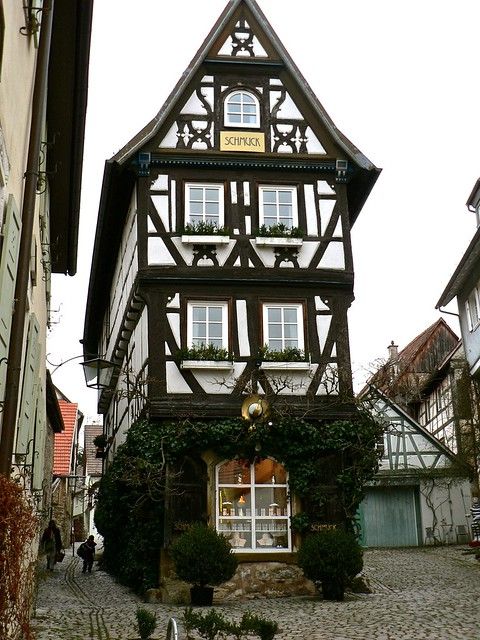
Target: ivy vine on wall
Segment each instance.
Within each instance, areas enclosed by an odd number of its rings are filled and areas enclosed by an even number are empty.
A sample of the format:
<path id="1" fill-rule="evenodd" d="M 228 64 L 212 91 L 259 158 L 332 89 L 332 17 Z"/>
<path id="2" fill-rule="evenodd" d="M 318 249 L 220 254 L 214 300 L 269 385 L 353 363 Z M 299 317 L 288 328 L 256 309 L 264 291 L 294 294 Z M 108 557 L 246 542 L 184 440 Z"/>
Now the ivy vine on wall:
<path id="1" fill-rule="evenodd" d="M 351 529 L 358 506 L 364 495 L 364 487 L 378 469 L 378 454 L 375 444 L 382 438 L 383 429 L 368 413 L 360 411 L 350 420 L 316 421 L 288 416 L 253 425 L 239 418 L 153 422 L 141 420 L 131 427 L 124 444 L 120 446 L 100 485 L 96 514 L 96 524 L 105 541 L 104 566 L 122 582 L 139 591 L 158 586 L 159 555 L 163 542 L 165 485 L 167 463 L 177 468 L 184 456 L 199 456 L 202 452 L 211 451 L 220 459 L 246 459 L 252 462 L 258 458 L 272 457 L 285 466 L 289 474 L 290 489 L 302 502 L 302 512 L 292 518 L 292 528 L 301 531 L 312 529 L 316 523 L 328 522 L 329 514 L 325 507 L 329 500 L 334 502 L 339 522 Z"/>

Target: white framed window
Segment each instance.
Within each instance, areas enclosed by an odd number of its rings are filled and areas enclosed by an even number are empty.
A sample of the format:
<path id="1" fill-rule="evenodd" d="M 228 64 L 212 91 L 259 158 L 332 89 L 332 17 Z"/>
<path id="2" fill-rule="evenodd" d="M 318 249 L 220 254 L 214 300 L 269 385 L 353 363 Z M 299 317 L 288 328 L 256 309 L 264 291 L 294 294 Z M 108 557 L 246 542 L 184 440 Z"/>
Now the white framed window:
<path id="1" fill-rule="evenodd" d="M 289 524 L 290 508 L 287 473 L 284 467 L 273 459 L 266 458 L 252 465 L 248 460 L 237 459 L 224 462 L 216 466 L 216 527 L 218 532 L 226 536 L 235 551 L 240 552 L 283 552 L 291 550 L 291 533 Z"/>
<path id="2" fill-rule="evenodd" d="M 185 222 L 190 224 L 209 223 L 219 227 L 224 226 L 224 186 L 221 184 L 211 184 L 187 183 L 185 186 Z"/>
<path id="3" fill-rule="evenodd" d="M 252 94 L 246 91 L 238 90 L 227 95 L 224 105 L 224 125 L 229 126 L 252 128 L 258 128 L 260 125 L 260 107 L 258 99 Z"/>
<path id="4" fill-rule="evenodd" d="M 304 350 L 303 311 L 303 306 L 300 304 L 273 304 L 267 303 L 263 305 L 263 329 L 264 343 L 271 351 L 282 351 L 288 348 L 296 348 L 302 351 Z"/>
<path id="5" fill-rule="evenodd" d="M 478 284 L 470 294 L 466 302 L 466 310 L 468 326 L 469 330 L 472 331 L 477 328 L 480 323 L 480 297 L 478 288 Z"/>
<path id="6" fill-rule="evenodd" d="M 187 341 L 189 347 L 212 346 L 224 349 L 228 349 L 228 306 L 227 302 L 193 301 L 188 303 L 187 308 Z"/>
<path id="7" fill-rule="evenodd" d="M 259 187 L 259 219 L 260 225 L 271 227 L 275 225 L 282 224 L 289 228 L 298 226 L 297 188 L 293 186 L 263 185 Z"/>

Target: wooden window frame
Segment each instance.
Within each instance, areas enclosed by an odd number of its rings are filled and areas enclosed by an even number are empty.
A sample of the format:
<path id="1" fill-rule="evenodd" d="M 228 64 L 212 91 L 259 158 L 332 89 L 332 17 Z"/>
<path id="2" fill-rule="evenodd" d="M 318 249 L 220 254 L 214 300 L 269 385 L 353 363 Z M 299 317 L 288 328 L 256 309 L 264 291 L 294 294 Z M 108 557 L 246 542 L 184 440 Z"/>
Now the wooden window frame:
<path id="1" fill-rule="evenodd" d="M 236 89 L 228 93 L 224 99 L 224 126 L 233 128 L 260 129 L 260 102 L 256 95 L 250 91 L 236 88 Z M 236 94 L 243 95 L 247 95 L 254 100 L 256 121 L 254 123 L 242 121 L 245 115 L 252 115 L 244 113 L 243 108 L 243 100 L 240 101 L 241 108 L 239 114 L 241 118 L 241 122 L 230 122 L 230 115 L 235 115 L 229 113 L 229 102 Z"/>
<path id="2" fill-rule="evenodd" d="M 263 346 L 269 346 L 270 335 L 269 337 L 268 309 L 273 308 L 279 308 L 283 310 L 289 308 L 295 309 L 297 313 L 297 343 L 296 348 L 301 351 L 305 351 L 305 338 L 304 315 L 304 305 L 300 302 L 263 302 L 262 307 Z M 282 314 L 282 349 L 279 351 L 287 349 L 285 343 L 284 326 L 283 311 Z"/>
<path id="3" fill-rule="evenodd" d="M 187 322 L 187 347 L 199 346 L 194 344 L 193 327 L 193 309 L 196 307 L 220 307 L 222 310 L 222 337 L 221 335 L 222 345 L 218 348 L 229 350 L 229 302 L 225 300 L 205 300 L 191 300 L 187 301 L 187 308 L 186 312 Z M 212 342 L 205 342 L 207 347 Z"/>
<path id="4" fill-rule="evenodd" d="M 479 294 L 478 285 L 471 291 L 465 303 L 468 326 L 469 331 L 472 332 L 477 329 L 480 324 L 480 298 Z M 474 318 L 473 311 L 473 304 L 476 309 L 476 318 Z"/>
<path id="5" fill-rule="evenodd" d="M 292 200 L 291 205 L 292 209 L 291 224 L 286 226 L 289 228 L 298 227 L 298 189 L 297 185 L 265 184 L 258 184 L 258 200 L 259 226 L 266 225 L 265 220 L 264 202 L 263 195 L 267 191 L 276 191 L 277 195 L 276 199 L 277 215 L 276 221 L 272 224 L 281 224 L 279 205 L 280 205 L 278 195 L 280 191 L 290 192 L 292 195 Z"/>
<path id="6" fill-rule="evenodd" d="M 202 201 L 203 207 L 202 222 L 208 222 L 205 208 L 206 202 L 205 193 L 205 189 L 217 189 L 219 194 L 219 208 L 218 223 L 214 223 L 219 228 L 224 227 L 225 217 L 225 187 L 224 183 L 212 182 L 199 182 L 189 181 L 184 183 L 184 199 L 185 203 L 184 212 L 184 220 L 185 224 L 196 224 L 191 219 L 192 215 L 197 216 L 200 214 L 191 214 L 191 207 L 190 188 L 198 188 L 203 189 L 203 199 Z"/>

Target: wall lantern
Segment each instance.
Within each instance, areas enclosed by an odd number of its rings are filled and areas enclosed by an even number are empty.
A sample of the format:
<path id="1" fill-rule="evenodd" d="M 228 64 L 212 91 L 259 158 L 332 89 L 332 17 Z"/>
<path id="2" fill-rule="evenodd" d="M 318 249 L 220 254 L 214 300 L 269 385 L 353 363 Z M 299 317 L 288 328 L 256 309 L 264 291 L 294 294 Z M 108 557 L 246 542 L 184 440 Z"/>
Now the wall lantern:
<path id="1" fill-rule="evenodd" d="M 85 379 L 87 387 L 100 390 L 109 388 L 113 375 L 115 367 L 115 364 L 107 360 L 99 358 L 95 358 L 82 362 L 81 364 L 84 370 Z"/>
<path id="2" fill-rule="evenodd" d="M 261 421 L 267 418 L 270 413 L 269 403 L 262 397 L 258 395 L 251 395 L 244 400 L 241 411 L 242 417 L 250 422 Z"/>

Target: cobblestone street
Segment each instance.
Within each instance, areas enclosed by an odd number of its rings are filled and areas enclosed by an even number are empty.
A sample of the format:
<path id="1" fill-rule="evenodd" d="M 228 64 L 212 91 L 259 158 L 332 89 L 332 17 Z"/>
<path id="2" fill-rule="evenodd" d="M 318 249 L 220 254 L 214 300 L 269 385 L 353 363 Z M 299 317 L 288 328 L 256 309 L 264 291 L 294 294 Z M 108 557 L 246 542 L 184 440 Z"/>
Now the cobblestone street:
<path id="1" fill-rule="evenodd" d="M 373 590 L 373 594 L 347 594 L 344 603 L 325 602 L 318 598 L 259 599 L 226 604 L 217 608 L 227 615 L 238 619 L 246 609 L 279 622 L 280 632 L 276 637 L 280 640 L 425 640 L 478 640 L 480 636 L 480 564 L 471 556 L 462 555 L 463 547 L 428 547 L 416 549 L 370 550 L 365 552 L 365 573 Z M 184 606 L 145 604 L 125 588 L 117 584 L 105 573 L 95 568 L 93 574 L 82 574 L 79 559 L 70 555 L 41 581 L 34 624 L 38 640 L 131 640 L 135 638 L 135 612 L 138 605 L 157 612 L 158 627 L 153 639 L 165 639 L 168 618 L 172 616 L 181 622 Z"/>

